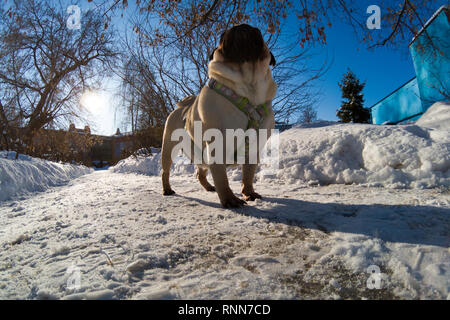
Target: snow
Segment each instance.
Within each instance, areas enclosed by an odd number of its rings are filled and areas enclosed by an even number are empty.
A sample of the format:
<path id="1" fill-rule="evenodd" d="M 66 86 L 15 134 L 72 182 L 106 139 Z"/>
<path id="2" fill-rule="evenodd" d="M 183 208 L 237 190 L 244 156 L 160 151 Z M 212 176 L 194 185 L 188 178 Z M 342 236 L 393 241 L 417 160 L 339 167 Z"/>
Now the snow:
<path id="1" fill-rule="evenodd" d="M 450 102 L 437 102 L 430 107 L 425 113 L 425 114 L 416 121 L 416 124 L 421 127 L 425 127 L 430 129 L 434 129 L 438 131 L 440 130 L 447 133 L 446 139 L 448 143 L 448 135 L 450 127 Z"/>
<path id="2" fill-rule="evenodd" d="M 15 161 L 15 152 L 0 151 L 0 201 L 12 198 L 10 197 L 37 191 L 43 191 L 50 187 L 63 184 L 70 180 L 91 172 L 93 170 L 83 166 L 68 164 L 63 164 L 44 160 L 24 155 L 20 155 Z"/>
<path id="3" fill-rule="evenodd" d="M 418 188 L 418 189 L 450 186 L 450 116 L 450 105 L 445 103 L 436 103 L 414 124 L 392 126 L 360 124 L 346 124 L 324 121 L 299 126 L 280 133 L 280 156 L 279 167 L 274 176 L 258 175 L 258 181 L 267 181 L 273 179 L 286 181 L 292 184 L 303 183 L 323 185 L 334 184 L 359 184 L 365 186 L 396 188 Z M 161 172 L 160 153 L 145 157 L 131 157 L 123 160 L 110 169 L 114 172 L 143 174 L 157 176 Z M 171 176 L 191 174 L 196 170 L 186 157 L 180 156 L 174 161 Z M 239 170 L 230 170 L 232 180 L 240 180 Z"/>
<path id="4" fill-rule="evenodd" d="M 301 181 L 315 182 L 322 185 L 333 184 L 357 184 L 395 188 L 430 188 L 440 186 L 449 187 L 449 175 L 450 163 L 448 142 L 436 141 L 430 138 L 429 129 L 420 127 L 416 125 L 402 126 L 384 126 L 357 124 L 335 124 L 330 126 L 310 129 L 296 128 L 283 132 L 280 136 L 280 167 L 276 174 L 276 178 L 292 182 Z"/>
<path id="5" fill-rule="evenodd" d="M 143 156 L 132 156 L 128 158 L 122 160 L 117 163 L 114 167 L 110 167 L 109 170 L 113 172 L 122 173 L 129 173 L 144 174 L 154 176 L 160 175 L 161 169 L 161 153 L 156 153 L 151 155 Z M 185 157 L 180 155 L 174 161 L 171 172 L 171 175 L 184 175 L 191 174 L 195 172 L 195 166 L 191 164 L 189 160 Z"/>
<path id="6" fill-rule="evenodd" d="M 280 136 L 280 168 L 276 174 L 276 178 L 294 183 L 301 181 L 323 185 L 332 184 L 359 184 L 369 186 L 379 186 L 393 188 L 423 188 L 450 187 L 450 142 L 450 104 L 436 103 L 414 124 L 394 126 L 387 126 L 360 124 L 321 123 L 317 125 L 300 126 L 284 132 Z"/>
<path id="7" fill-rule="evenodd" d="M 376 188 L 347 185 L 311 186 L 304 184 L 294 186 L 280 181 L 255 185 L 264 198 L 237 210 L 222 209 L 215 193 L 205 192 L 193 176 L 175 176 L 171 179 L 178 196 L 166 197 L 161 195 L 160 177 L 97 171 L 72 181 L 65 186 L 56 187 L 23 200 L 0 202 L 1 221 L 0 236 L 0 299 L 312 299 L 360 299 L 364 298 L 445 299 L 449 291 L 449 251 L 450 227 L 448 191 L 438 189 L 416 190 Z M 366 286 L 369 265 L 378 265 L 384 275 L 381 290 L 369 290 Z M 80 268 L 80 287 L 68 289 L 68 269 L 74 265 Z M 231 181 L 232 190 L 239 190 L 239 182 Z"/>
<path id="8" fill-rule="evenodd" d="M 175 162 L 171 182 L 177 195 L 164 198 L 161 190 L 159 154 L 127 158 L 108 170 L 95 171 L 25 198 L 16 196 L 0 202 L 0 299 L 448 299 L 450 286 L 450 201 L 448 183 L 448 126 L 445 121 L 449 105 L 436 104 L 417 123 L 398 126 L 380 126 L 330 123 L 324 122 L 296 127 L 281 133 L 281 167 L 272 178 L 259 176 L 254 189 L 264 197 L 237 210 L 228 210 L 221 207 L 216 193 L 205 192 L 194 176 L 194 167 L 181 157 Z M 239 170 L 232 170 L 230 185 L 235 192 L 240 191 Z M 368 284 L 373 278 L 380 288 L 369 289 Z M 369 273 L 377 267 L 380 273 Z"/>

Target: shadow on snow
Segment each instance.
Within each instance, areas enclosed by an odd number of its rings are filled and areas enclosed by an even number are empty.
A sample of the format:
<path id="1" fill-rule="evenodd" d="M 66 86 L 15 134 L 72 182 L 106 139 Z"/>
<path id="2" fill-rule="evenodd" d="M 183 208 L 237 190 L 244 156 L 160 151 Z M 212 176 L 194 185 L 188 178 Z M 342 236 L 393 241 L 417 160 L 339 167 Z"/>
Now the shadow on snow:
<path id="1" fill-rule="evenodd" d="M 286 198 L 278 198 L 264 197 L 259 204 L 268 203 L 272 204 L 267 208 L 255 207 L 250 204 L 239 209 L 233 209 L 234 212 L 251 217 L 266 219 L 271 222 L 319 230 L 326 233 L 339 232 L 357 234 L 378 238 L 382 241 L 448 247 L 450 246 L 450 209 L 428 206 L 400 205 L 385 205 L 381 204 L 363 205 L 332 203 L 318 203 Z M 206 206 L 221 209 L 220 203 L 178 195 L 183 198 L 194 201 Z"/>

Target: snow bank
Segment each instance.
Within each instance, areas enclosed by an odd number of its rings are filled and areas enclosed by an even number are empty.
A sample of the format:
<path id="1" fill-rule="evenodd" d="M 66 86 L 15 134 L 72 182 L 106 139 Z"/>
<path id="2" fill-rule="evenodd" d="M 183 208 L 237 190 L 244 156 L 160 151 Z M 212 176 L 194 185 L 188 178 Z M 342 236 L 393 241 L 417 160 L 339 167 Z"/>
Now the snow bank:
<path id="1" fill-rule="evenodd" d="M 394 126 L 388 126 L 357 124 L 322 123 L 316 126 L 301 126 L 286 131 L 280 134 L 280 164 L 279 169 L 276 173 L 276 178 L 292 183 L 299 181 L 304 181 L 315 184 L 365 184 L 371 186 L 381 186 L 395 188 L 429 188 L 441 186 L 450 187 L 450 130 L 450 104 L 436 103 L 415 124 Z"/>
<path id="2" fill-rule="evenodd" d="M 24 155 L 20 155 L 16 161 L 14 152 L 0 151 L 0 201 L 10 199 L 12 196 L 35 191 L 43 191 L 49 187 L 60 185 L 70 180 L 93 171 L 93 170 L 84 166 L 77 165 L 56 163 Z"/>
<path id="3" fill-rule="evenodd" d="M 394 188 L 430 188 L 442 186 L 450 187 L 450 130 L 450 105 L 442 102 L 434 104 L 415 124 L 388 126 L 357 124 L 345 124 L 323 121 L 311 124 L 297 126 L 280 134 L 280 155 L 279 168 L 272 177 L 258 175 L 258 180 L 279 179 L 287 183 L 332 184 L 358 184 Z M 121 161 L 114 167 L 109 169 L 115 172 L 159 175 L 161 170 L 160 153 L 146 157 L 131 157 Z M 185 157 L 180 156 L 175 160 L 171 175 L 193 174 L 194 168 Z M 234 169 L 231 179 L 235 180 L 239 178 Z"/>
<path id="4" fill-rule="evenodd" d="M 118 162 L 117 164 L 108 170 L 119 173 L 128 173 L 143 174 L 147 175 L 156 176 L 160 175 L 162 169 L 161 164 L 161 153 L 159 153 L 146 156 L 131 156 Z M 192 175 L 195 171 L 194 165 L 190 164 L 189 159 L 183 156 L 178 156 L 175 160 L 172 166 L 171 175 Z"/>
<path id="5" fill-rule="evenodd" d="M 450 102 L 437 102 L 428 109 L 425 114 L 416 121 L 416 125 L 423 127 L 445 131 L 448 135 L 450 128 Z"/>

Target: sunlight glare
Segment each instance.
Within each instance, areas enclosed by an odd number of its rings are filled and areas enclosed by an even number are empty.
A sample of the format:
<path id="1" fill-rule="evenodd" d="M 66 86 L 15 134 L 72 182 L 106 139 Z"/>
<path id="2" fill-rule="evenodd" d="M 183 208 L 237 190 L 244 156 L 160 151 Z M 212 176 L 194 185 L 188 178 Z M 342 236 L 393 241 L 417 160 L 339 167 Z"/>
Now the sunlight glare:
<path id="1" fill-rule="evenodd" d="M 84 93 L 83 94 L 80 101 L 81 105 L 85 108 L 91 113 L 95 115 L 99 115 L 106 111 L 106 110 L 108 106 L 108 100 L 105 94 L 99 92 L 93 91 L 88 91 Z"/>

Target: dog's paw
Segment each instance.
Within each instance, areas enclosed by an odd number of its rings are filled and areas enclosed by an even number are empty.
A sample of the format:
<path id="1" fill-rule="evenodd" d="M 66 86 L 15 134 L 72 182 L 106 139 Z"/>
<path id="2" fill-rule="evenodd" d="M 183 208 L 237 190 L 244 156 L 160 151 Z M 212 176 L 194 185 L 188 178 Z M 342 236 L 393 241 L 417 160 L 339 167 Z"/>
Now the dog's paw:
<path id="1" fill-rule="evenodd" d="M 163 190 L 163 195 L 166 196 L 173 195 L 175 194 L 175 190 L 174 192 L 171 188 L 170 190 Z"/>
<path id="2" fill-rule="evenodd" d="M 216 190 L 214 186 L 207 186 L 209 187 L 205 187 L 205 190 L 209 192 L 215 192 Z"/>
<path id="3" fill-rule="evenodd" d="M 243 192 L 244 200 L 247 201 L 255 201 L 257 199 L 261 199 L 262 197 L 261 195 L 253 191 L 254 192 L 246 193 L 248 194 L 244 193 Z"/>
<path id="4" fill-rule="evenodd" d="M 227 196 L 225 199 L 221 200 L 221 203 L 224 208 L 238 208 L 246 204 L 246 201 L 240 199 L 233 194 L 232 196 Z"/>

